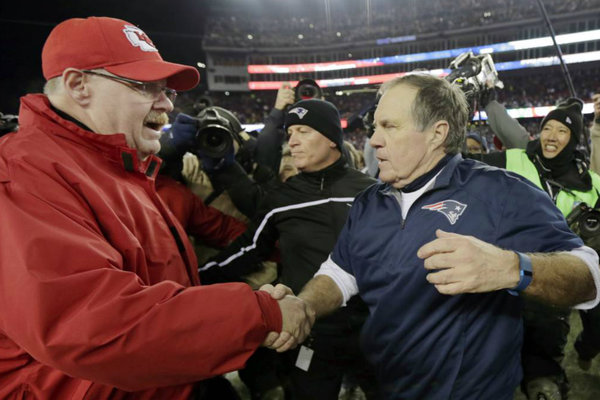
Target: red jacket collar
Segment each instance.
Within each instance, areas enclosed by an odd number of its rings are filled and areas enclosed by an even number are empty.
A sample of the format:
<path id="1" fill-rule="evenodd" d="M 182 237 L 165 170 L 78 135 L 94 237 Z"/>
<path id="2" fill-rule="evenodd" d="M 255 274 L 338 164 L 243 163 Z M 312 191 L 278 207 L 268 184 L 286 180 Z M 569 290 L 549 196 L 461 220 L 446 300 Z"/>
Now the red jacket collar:
<path id="1" fill-rule="evenodd" d="M 40 120 L 44 120 L 43 125 L 46 133 L 59 136 L 75 142 L 82 146 L 100 152 L 113 161 L 121 165 L 128 171 L 138 171 L 152 178 L 156 177 L 162 160 L 154 155 L 149 156 L 146 160 L 140 162 L 136 150 L 128 147 L 124 134 L 119 133 L 106 135 L 99 134 L 83 129 L 74 122 L 64 119 L 52 110 L 48 98 L 41 94 L 30 94 L 21 98 L 21 105 L 19 115 L 19 125 L 24 128 L 30 126 L 35 127 L 40 125 Z"/>

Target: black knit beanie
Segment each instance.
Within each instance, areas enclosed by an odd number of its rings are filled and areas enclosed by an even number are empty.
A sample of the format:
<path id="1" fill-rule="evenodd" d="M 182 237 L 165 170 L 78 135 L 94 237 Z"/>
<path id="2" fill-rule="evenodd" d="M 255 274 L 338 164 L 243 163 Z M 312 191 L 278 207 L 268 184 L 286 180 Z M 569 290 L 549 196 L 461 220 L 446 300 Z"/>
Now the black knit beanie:
<path id="1" fill-rule="evenodd" d="M 343 147 L 343 131 L 341 125 L 340 116 L 336 107 L 331 103 L 323 100 L 315 99 L 309 99 L 300 101 L 291 106 L 285 117 L 285 127 L 286 131 L 290 126 L 297 125 L 306 125 L 314 129 L 329 139 L 336 144 L 338 150 L 342 151 Z"/>
<path id="2" fill-rule="evenodd" d="M 570 98 L 558 104 L 556 108 L 547 114 L 542 121 L 540 126 L 542 129 L 548 120 L 556 120 L 567 126 L 571 132 L 571 137 L 570 142 L 578 143 L 580 135 L 581 135 L 583 126 L 583 117 L 582 115 L 583 101 L 577 98 Z"/>

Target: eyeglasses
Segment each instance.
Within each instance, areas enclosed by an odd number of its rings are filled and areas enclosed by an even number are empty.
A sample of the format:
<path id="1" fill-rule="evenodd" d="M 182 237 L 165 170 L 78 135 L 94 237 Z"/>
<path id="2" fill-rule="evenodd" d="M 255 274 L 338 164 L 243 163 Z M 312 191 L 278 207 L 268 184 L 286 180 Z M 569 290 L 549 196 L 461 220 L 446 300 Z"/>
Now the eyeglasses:
<path id="1" fill-rule="evenodd" d="M 81 70 L 85 73 L 102 77 L 113 80 L 140 92 L 153 100 L 157 100 L 163 91 L 167 98 L 173 103 L 177 95 L 177 91 L 158 84 L 154 82 L 143 82 L 122 77 L 104 74 L 90 70 Z"/>

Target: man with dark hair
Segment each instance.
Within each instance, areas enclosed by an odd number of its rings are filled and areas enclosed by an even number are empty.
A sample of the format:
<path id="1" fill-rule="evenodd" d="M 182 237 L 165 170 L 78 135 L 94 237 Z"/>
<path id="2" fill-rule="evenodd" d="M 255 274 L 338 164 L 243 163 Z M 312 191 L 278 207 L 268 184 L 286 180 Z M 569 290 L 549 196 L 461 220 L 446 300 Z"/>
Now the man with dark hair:
<path id="1" fill-rule="evenodd" d="M 241 368 L 258 346 L 271 344 L 280 339 L 292 346 L 308 334 L 312 321 L 311 312 L 301 300 L 289 296 L 276 302 L 265 292 L 254 292 L 246 285 L 237 283 L 200 287 L 195 256 L 183 228 L 157 195 L 153 182 L 161 162 L 155 155 L 160 150 L 160 131 L 173 107 L 176 90 L 192 89 L 200 78 L 194 67 L 164 62 L 145 32 L 126 21 L 104 17 L 72 18 L 54 27 L 42 50 L 42 68 L 47 82 L 43 94 L 28 95 L 22 99 L 19 130 L 0 139 L 0 299 L 0 398 L 32 397 L 43 399 L 89 398 L 93 399 L 138 398 L 174 399 L 205 398 L 203 379 Z"/>
<path id="2" fill-rule="evenodd" d="M 246 232 L 215 260 L 202 267 L 202 278 L 208 280 L 233 280 L 247 272 L 253 266 L 270 255 L 278 242 L 281 255 L 281 270 L 279 281 L 297 291 L 310 279 L 330 252 L 344 223 L 355 196 L 369 186 L 375 183 L 373 179 L 347 165 L 347 161 L 340 151 L 343 145 L 343 133 L 338 111 L 333 104 L 323 100 L 312 99 L 296 102 L 284 116 L 291 156 L 299 173 L 284 182 L 278 182 L 267 188 L 257 214 Z M 310 337 L 302 348 L 285 356 L 285 362 L 291 370 L 290 377 L 292 398 L 309 400 L 337 399 L 344 374 L 353 374 L 369 398 L 376 398 L 376 390 L 372 373 L 359 349 L 359 333 L 367 314 L 365 304 L 357 297 L 348 303 L 347 307 L 323 319 L 313 327 Z"/>
<path id="3" fill-rule="evenodd" d="M 545 193 L 511 173 L 462 158 L 459 152 L 463 144 L 468 112 L 467 103 L 460 89 L 437 77 L 413 74 L 385 83 L 375 115 L 375 132 L 371 140 L 379 163 L 381 183 L 370 187 L 355 199 L 348 218 L 331 255 L 299 295 L 313 307 L 319 317 L 335 310 L 359 293 L 371 311 L 364 327 L 362 341 L 366 356 L 376 367 L 385 396 L 389 399 L 511 399 L 521 379 L 520 355 L 522 336 L 519 294 L 558 305 L 590 308 L 598 303 L 598 255 L 570 231 L 562 215 Z M 275 298 L 285 290 L 272 290 Z"/>

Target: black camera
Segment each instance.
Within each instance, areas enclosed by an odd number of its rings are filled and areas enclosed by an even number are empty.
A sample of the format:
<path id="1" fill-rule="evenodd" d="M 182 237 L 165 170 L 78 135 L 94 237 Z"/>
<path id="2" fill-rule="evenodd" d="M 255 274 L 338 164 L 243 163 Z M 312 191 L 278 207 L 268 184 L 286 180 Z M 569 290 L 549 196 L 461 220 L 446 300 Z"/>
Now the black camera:
<path id="1" fill-rule="evenodd" d="M 243 141 L 239 133 L 243 130 L 240 122 L 231 112 L 223 108 L 215 106 L 205 107 L 197 116 L 198 124 L 194 144 L 196 149 L 209 157 L 217 159 L 224 158 L 227 154 L 231 152 L 235 142 L 242 146 Z"/>
<path id="2" fill-rule="evenodd" d="M 16 131 L 18 128 L 18 116 L 8 114 L 4 114 L 0 112 L 0 136 L 9 133 Z"/>
<path id="3" fill-rule="evenodd" d="M 504 87 L 503 83 L 499 78 L 493 60 L 489 54 L 475 56 L 471 51 L 459 55 L 450 63 L 449 67 L 452 71 L 444 78 L 448 81 L 460 87 L 469 102 L 473 99 L 479 96 L 482 91 L 486 90 L 487 83 L 490 82 L 492 86 L 502 89 Z"/>
<path id="4" fill-rule="evenodd" d="M 374 135 L 375 129 L 374 114 L 378 103 L 374 102 L 369 108 L 365 110 L 362 116 L 362 120 L 363 126 L 366 130 L 367 136 L 369 139 Z"/>
<path id="5" fill-rule="evenodd" d="M 582 238 L 587 245 L 587 239 L 592 239 L 600 234 L 600 212 L 598 209 L 589 207 L 586 203 L 579 203 L 569 214 L 566 218 L 568 224 L 572 231 Z"/>
<path id="6" fill-rule="evenodd" d="M 320 87 L 317 82 L 311 79 L 304 79 L 299 81 L 295 88 L 295 98 L 296 102 L 301 100 L 314 99 L 312 98 L 322 99 L 322 91 Z"/>

